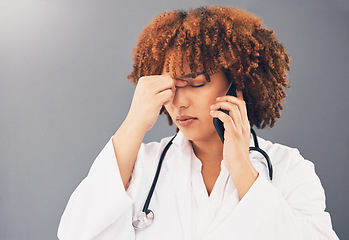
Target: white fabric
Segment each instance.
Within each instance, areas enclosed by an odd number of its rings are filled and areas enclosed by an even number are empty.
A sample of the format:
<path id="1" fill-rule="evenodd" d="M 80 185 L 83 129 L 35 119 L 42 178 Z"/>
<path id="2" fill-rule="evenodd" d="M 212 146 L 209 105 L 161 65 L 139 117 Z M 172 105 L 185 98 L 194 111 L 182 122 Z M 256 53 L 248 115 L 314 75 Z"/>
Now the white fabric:
<path id="1" fill-rule="evenodd" d="M 132 240 L 155 240 L 159 239 L 176 240 L 215 240 L 219 239 L 250 240 L 266 239 L 271 240 L 286 240 L 339 239 L 332 229 L 330 216 L 325 210 L 325 194 L 319 179 L 314 170 L 314 165 L 300 155 L 298 150 L 258 138 L 259 146 L 269 154 L 274 170 L 273 182 L 268 181 L 268 174 L 264 158 L 257 152 L 250 152 L 250 160 L 260 175 L 240 202 L 237 192 L 223 161 L 221 163 L 221 172 L 209 197 L 201 174 L 201 161 L 194 155 L 190 142 L 179 132 L 168 152 L 164 161 L 156 188 L 149 207 L 155 214 L 153 224 L 145 230 L 135 231 L 132 225 L 132 217 L 142 209 L 153 179 L 160 156 L 170 137 L 163 139 L 158 143 L 142 144 L 132 174 L 127 191 L 123 187 L 111 139 L 96 159 L 88 175 L 72 194 L 60 222 L 57 237 L 62 240 L 87 240 L 92 239 L 107 240 L 111 239 Z M 251 137 L 251 147 L 253 142 Z"/>

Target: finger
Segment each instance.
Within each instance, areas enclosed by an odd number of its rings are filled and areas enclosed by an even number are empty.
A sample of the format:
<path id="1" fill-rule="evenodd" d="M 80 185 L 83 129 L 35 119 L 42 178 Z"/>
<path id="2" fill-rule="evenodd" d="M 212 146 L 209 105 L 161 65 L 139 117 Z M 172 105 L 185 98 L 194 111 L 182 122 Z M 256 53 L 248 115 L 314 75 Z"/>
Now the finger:
<path id="1" fill-rule="evenodd" d="M 156 94 L 162 91 L 169 89 L 175 90 L 174 80 L 168 75 L 154 75 L 150 76 L 147 76 L 140 78 L 138 85 L 139 84 L 145 85 L 147 90 L 151 92 L 152 94 Z"/>
<path id="2" fill-rule="evenodd" d="M 236 129 L 235 125 L 233 121 L 229 115 L 221 111 L 210 111 L 210 115 L 213 117 L 220 119 L 222 121 L 226 132 L 232 132 L 236 130 Z"/>
<path id="3" fill-rule="evenodd" d="M 172 89 L 173 93 L 174 92 L 176 88 L 175 83 L 173 78 L 168 75 L 160 75 L 154 83 L 152 83 L 152 87 L 155 93 L 155 94 L 159 94 L 158 93 L 169 89 L 170 90 Z"/>
<path id="4" fill-rule="evenodd" d="M 160 105 L 158 106 L 166 105 L 172 101 L 174 96 L 174 94 L 172 90 L 173 89 L 169 89 L 165 90 L 155 95 L 157 96 L 155 96 L 156 102 Z"/>
<path id="5" fill-rule="evenodd" d="M 174 79 L 175 86 L 178 87 L 185 87 L 188 83 L 189 82 L 185 80 L 181 80 L 177 79 L 175 81 Z"/>
<path id="6" fill-rule="evenodd" d="M 224 96 L 217 98 L 217 102 L 229 102 L 237 105 L 239 109 L 241 115 L 242 123 L 244 127 L 248 127 L 249 125 L 248 114 L 247 116 L 246 102 L 242 99 L 232 96 L 227 95 L 225 96 Z M 237 91 L 237 95 L 238 93 L 240 98 L 241 97 L 243 96 L 239 95 L 243 93 L 241 91 Z"/>
<path id="7" fill-rule="evenodd" d="M 234 123 L 237 130 L 241 132 L 242 132 L 242 124 L 243 126 L 241 114 L 238 106 L 229 102 L 216 102 L 218 103 L 214 104 L 212 108 L 210 109 L 215 111 L 221 108 L 221 109 L 229 111 L 229 115 L 232 119 Z"/>

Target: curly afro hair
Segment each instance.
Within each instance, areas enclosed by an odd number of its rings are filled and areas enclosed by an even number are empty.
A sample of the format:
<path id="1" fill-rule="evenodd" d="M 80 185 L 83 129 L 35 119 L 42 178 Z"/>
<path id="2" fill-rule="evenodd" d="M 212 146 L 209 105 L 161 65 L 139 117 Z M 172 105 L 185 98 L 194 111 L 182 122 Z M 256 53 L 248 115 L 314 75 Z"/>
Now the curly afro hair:
<path id="1" fill-rule="evenodd" d="M 183 63 L 184 57 L 189 64 L 191 72 L 195 78 L 198 70 L 202 70 L 205 74 L 210 75 L 223 69 L 229 81 L 233 82 L 238 90 L 243 92 L 244 98 L 251 127 L 263 128 L 267 126 L 273 127 L 276 119 L 281 117 L 280 112 L 283 108 L 281 102 L 286 96 L 283 88 L 290 86 L 287 80 L 287 73 L 290 69 L 289 65 L 290 59 L 284 47 L 276 37 L 272 31 L 262 27 L 262 22 L 260 18 L 242 9 L 217 6 L 206 6 L 185 11 L 180 10 L 165 12 L 154 19 L 140 34 L 137 45 L 133 48 L 133 71 L 127 77 L 132 83 L 137 84 L 139 77 L 150 75 L 160 75 L 164 68 L 168 73 L 170 69 L 170 61 L 172 61 L 171 69 L 174 74 L 178 71 L 184 76 Z M 172 120 L 164 107 L 159 111 L 166 114 L 170 125 L 172 125 Z M 174 50 L 171 58 L 166 54 L 169 49 Z"/>

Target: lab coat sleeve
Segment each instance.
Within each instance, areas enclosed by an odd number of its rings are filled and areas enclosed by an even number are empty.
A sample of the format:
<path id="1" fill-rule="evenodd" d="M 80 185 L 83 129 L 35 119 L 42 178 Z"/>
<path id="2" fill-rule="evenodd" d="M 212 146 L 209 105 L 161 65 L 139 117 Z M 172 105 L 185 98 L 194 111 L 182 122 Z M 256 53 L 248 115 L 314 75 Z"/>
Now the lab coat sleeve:
<path id="1" fill-rule="evenodd" d="M 325 196 L 323 188 L 315 172 L 313 163 L 304 159 L 295 148 L 290 155 L 292 159 L 284 169 L 275 169 L 275 181 L 281 183 L 278 185 L 274 185 L 266 178 L 260 175 L 237 206 L 232 217 L 234 220 L 231 222 L 230 229 L 238 239 L 291 239 L 304 240 L 327 239 L 334 240 L 338 238 L 332 228 L 330 216 L 325 210 Z"/>
<path id="2" fill-rule="evenodd" d="M 62 240 L 79 240 L 96 239 L 96 236 L 100 234 L 113 224 L 114 228 L 110 230 L 104 238 L 98 236 L 97 239 L 110 239 L 111 234 L 118 234 L 125 237 L 122 239 L 133 239 L 134 233 L 131 223 L 132 205 L 133 201 L 128 195 L 123 185 L 119 171 L 113 147 L 111 138 L 94 162 L 86 178 L 80 184 L 71 196 L 61 219 L 58 231 L 58 238 Z"/>

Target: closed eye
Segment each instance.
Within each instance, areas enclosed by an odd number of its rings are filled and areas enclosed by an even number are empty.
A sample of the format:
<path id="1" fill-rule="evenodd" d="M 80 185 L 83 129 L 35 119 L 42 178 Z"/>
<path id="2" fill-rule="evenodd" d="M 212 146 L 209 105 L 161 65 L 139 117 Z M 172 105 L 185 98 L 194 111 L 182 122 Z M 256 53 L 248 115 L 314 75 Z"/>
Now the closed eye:
<path id="1" fill-rule="evenodd" d="M 192 88 L 197 88 L 202 87 L 206 84 L 202 84 L 200 85 L 196 85 L 198 86 L 191 85 Z"/>

